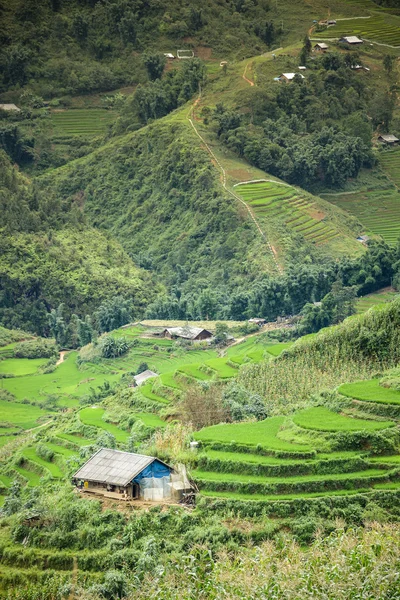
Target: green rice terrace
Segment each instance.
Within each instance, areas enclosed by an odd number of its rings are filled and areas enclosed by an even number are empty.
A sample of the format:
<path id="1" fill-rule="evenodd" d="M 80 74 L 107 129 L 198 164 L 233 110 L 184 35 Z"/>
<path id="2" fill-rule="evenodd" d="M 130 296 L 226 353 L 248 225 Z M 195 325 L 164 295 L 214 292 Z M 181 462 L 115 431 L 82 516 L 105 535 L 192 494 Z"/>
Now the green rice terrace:
<path id="1" fill-rule="evenodd" d="M 388 180 L 378 185 L 364 186 L 355 191 L 325 196 L 329 201 L 352 214 L 362 223 L 367 233 L 381 236 L 388 244 L 395 245 L 400 235 L 400 197 L 399 193 L 400 179 L 400 148 L 386 149 L 379 153 L 379 163 Z"/>
<path id="2" fill-rule="evenodd" d="M 112 337 L 130 340 L 129 352 L 118 358 L 85 360 L 88 351 L 70 351 L 50 373 L 42 373 L 43 364 L 34 359 L 29 369 L 29 359 L 5 358 L 0 362 L 6 375 L 1 381 L 5 399 L 0 401 L 0 451 L 4 460 L 0 475 L 0 496 L 6 497 L 15 479 L 30 489 L 50 481 L 66 481 L 81 463 L 97 449 L 111 440 L 120 450 L 129 450 L 143 436 L 168 434 L 168 425 L 176 419 L 181 401 L 194 384 L 216 383 L 219 387 L 235 380 L 241 368 L 264 361 L 275 361 L 286 350 L 290 351 L 292 343 L 273 343 L 263 332 L 245 336 L 232 345 L 219 350 L 203 342 L 184 348 L 175 341 L 159 336 L 159 328 L 136 324 L 112 332 Z M 190 477 L 199 491 L 199 501 L 206 506 L 237 506 L 251 502 L 258 506 L 311 499 L 358 498 L 400 488 L 400 457 L 394 445 L 400 420 L 400 393 L 393 385 L 398 373 L 395 369 L 383 377 L 341 385 L 336 392 L 336 404 L 317 404 L 287 415 L 222 423 L 199 428 L 191 435 L 199 446 L 193 450 L 186 450 Z M 136 388 L 131 386 L 134 374 L 142 361 L 158 375 Z M 315 336 L 309 335 L 304 342 L 312 344 Z M 239 328 L 231 331 L 238 337 Z"/>
<path id="3" fill-rule="evenodd" d="M 320 32 L 313 32 L 312 37 L 318 39 L 327 39 L 340 38 L 344 36 L 355 35 L 367 40 L 374 42 L 378 42 L 393 47 L 400 47 L 400 18 L 395 15 L 387 14 L 382 12 L 361 18 L 347 19 L 342 21 L 338 20 L 336 25 L 329 27 L 325 30 Z"/>
<path id="4" fill-rule="evenodd" d="M 361 314 L 365 312 L 374 306 L 379 306 L 381 307 L 390 302 L 394 300 L 398 295 L 395 290 L 386 288 L 377 292 L 361 297 L 357 300 L 356 306 L 356 310 L 357 314 Z"/>
<path id="5" fill-rule="evenodd" d="M 278 235 L 275 229 L 276 225 L 283 227 L 289 232 L 300 234 L 308 241 L 314 244 L 322 246 L 326 245 L 335 250 L 344 251 L 344 244 L 356 246 L 355 236 L 347 227 L 340 223 L 339 218 L 329 205 L 306 193 L 286 184 L 260 181 L 261 182 L 252 182 L 235 186 L 235 192 L 241 196 L 251 208 L 261 225 L 267 229 L 269 237 L 273 242 L 279 242 L 274 238 Z"/>
<path id="6" fill-rule="evenodd" d="M 117 115 L 112 111 L 101 109 L 96 109 L 92 108 L 89 109 L 53 110 L 51 114 L 51 122 L 54 138 L 77 136 L 95 136 L 105 134 L 108 125 L 112 124 Z"/>
<path id="7" fill-rule="evenodd" d="M 215 425 L 199 431 L 195 436 L 200 445 L 197 465 L 192 474 L 202 496 L 207 499 L 255 501 L 288 500 L 299 498 L 349 495 L 371 492 L 383 484 L 394 489 L 399 486 L 398 455 L 372 459 L 366 445 L 359 444 L 358 450 L 345 449 L 344 437 L 351 444 L 378 431 L 387 431 L 397 425 L 392 421 L 375 420 L 371 415 L 367 420 L 337 413 L 320 406 L 300 411 L 289 418 L 273 417 L 260 422 Z M 342 450 L 333 450 L 341 444 Z"/>

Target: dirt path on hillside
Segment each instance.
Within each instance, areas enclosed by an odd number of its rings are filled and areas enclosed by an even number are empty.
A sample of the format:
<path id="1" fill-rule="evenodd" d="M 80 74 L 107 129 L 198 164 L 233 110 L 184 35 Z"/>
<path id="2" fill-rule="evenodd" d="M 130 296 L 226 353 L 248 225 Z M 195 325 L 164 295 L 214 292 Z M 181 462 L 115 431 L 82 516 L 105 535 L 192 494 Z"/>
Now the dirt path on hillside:
<path id="1" fill-rule="evenodd" d="M 67 353 L 67 351 L 60 351 L 59 354 L 59 358 L 56 363 L 56 367 L 57 366 L 63 362 L 64 362 L 64 358 Z"/>
<path id="2" fill-rule="evenodd" d="M 282 268 L 278 262 L 272 247 L 265 234 L 261 228 L 257 220 L 253 211 L 249 205 L 233 191 L 229 189 L 227 185 L 226 172 L 224 168 L 215 154 L 206 141 L 199 132 L 193 120 L 194 118 L 194 111 L 201 98 L 201 92 L 200 94 L 191 107 L 187 116 L 188 121 L 203 144 L 205 148 L 210 155 L 213 163 L 221 172 L 221 182 L 223 187 L 229 194 L 243 205 L 249 214 L 259 233 L 264 240 L 272 256 L 278 272 L 282 272 Z"/>
<path id="3" fill-rule="evenodd" d="M 245 67 L 244 72 L 242 76 L 242 77 L 246 82 L 250 84 L 250 86 L 254 86 L 254 82 L 246 77 L 246 75 L 247 69 L 249 65 L 249 63 L 247 63 Z"/>

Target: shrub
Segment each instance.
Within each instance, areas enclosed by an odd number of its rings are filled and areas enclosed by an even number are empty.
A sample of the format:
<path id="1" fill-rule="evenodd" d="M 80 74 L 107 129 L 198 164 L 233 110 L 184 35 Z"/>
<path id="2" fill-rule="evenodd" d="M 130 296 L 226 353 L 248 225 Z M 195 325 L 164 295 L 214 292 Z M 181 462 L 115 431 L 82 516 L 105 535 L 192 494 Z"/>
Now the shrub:
<path id="1" fill-rule="evenodd" d="M 105 335 L 100 337 L 98 343 L 100 350 L 102 358 L 115 358 L 127 353 L 130 347 L 129 342 L 124 338 L 115 338 L 109 335 Z"/>
<path id="2" fill-rule="evenodd" d="M 17 343 L 14 349 L 14 356 L 18 358 L 52 358 L 58 354 L 55 344 L 54 340 L 42 338 L 38 338 L 33 340 L 24 341 Z"/>

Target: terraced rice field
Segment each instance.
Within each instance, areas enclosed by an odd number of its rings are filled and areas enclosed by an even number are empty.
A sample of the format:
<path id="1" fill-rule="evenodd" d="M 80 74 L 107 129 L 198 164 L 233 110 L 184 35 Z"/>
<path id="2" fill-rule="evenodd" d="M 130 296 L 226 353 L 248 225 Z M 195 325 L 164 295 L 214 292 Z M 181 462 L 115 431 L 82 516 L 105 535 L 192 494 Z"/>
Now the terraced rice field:
<path id="1" fill-rule="evenodd" d="M 205 442 L 216 442 L 229 443 L 234 442 L 238 444 L 255 447 L 258 445 L 265 449 L 292 452 L 308 452 L 311 448 L 305 445 L 295 444 L 280 439 L 277 435 L 285 420 L 285 417 L 274 417 L 254 423 L 248 423 L 220 424 L 204 428 L 195 434 L 195 439 Z"/>
<path id="2" fill-rule="evenodd" d="M 398 146 L 397 148 L 386 150 L 380 153 L 379 157 L 380 163 L 382 167 L 387 174 L 396 186 L 400 187 L 400 149 Z"/>
<path id="3" fill-rule="evenodd" d="M 51 114 L 51 120 L 55 137 L 72 136 L 94 136 L 104 134 L 108 125 L 112 123 L 116 118 L 116 114 L 112 111 L 101 109 L 70 109 L 72 110 L 54 111 Z"/>
<path id="4" fill-rule="evenodd" d="M 393 15 L 388 15 L 381 13 L 374 13 L 370 18 L 362 19 L 348 19 L 344 21 L 338 21 L 337 25 L 330 27 L 325 31 L 313 33 L 313 38 L 324 39 L 340 38 L 344 36 L 354 35 L 369 40 L 396 47 L 400 47 L 400 18 Z"/>
<path id="5" fill-rule="evenodd" d="M 356 306 L 356 310 L 357 314 L 361 314 L 367 311 L 373 306 L 381 306 L 386 304 L 392 301 L 396 298 L 398 294 L 393 290 L 391 291 L 386 291 L 370 294 L 366 296 L 362 297 L 357 300 Z"/>
<path id="6" fill-rule="evenodd" d="M 119 374 L 115 368 L 110 372 L 104 372 L 101 367 L 95 368 L 88 367 L 87 370 L 80 371 L 77 366 L 75 361 L 77 356 L 77 352 L 70 352 L 64 361 L 58 366 L 54 372 L 46 374 L 36 374 L 4 379 L 2 384 L 4 388 L 11 392 L 19 400 L 26 398 L 33 400 L 42 400 L 49 394 L 62 396 L 56 405 L 62 407 L 75 407 L 79 405 L 79 397 L 89 392 L 91 387 L 95 387 L 103 384 L 106 380 L 111 382 L 119 380 L 122 370 Z"/>
<path id="7" fill-rule="evenodd" d="M 161 419 L 158 415 L 151 413 L 134 413 L 135 418 L 141 421 L 147 426 L 153 428 L 162 428 L 166 427 L 167 423 Z"/>
<path id="8" fill-rule="evenodd" d="M 41 480 L 41 476 L 34 472 L 27 469 L 25 469 L 21 467 L 14 467 L 14 470 L 18 473 L 25 479 L 26 479 L 29 487 L 35 487 L 39 485 L 40 485 Z"/>
<path id="9" fill-rule="evenodd" d="M 57 478 L 63 478 L 64 474 L 56 463 L 47 461 L 37 455 L 35 448 L 31 447 L 26 448 L 22 451 L 22 455 L 28 460 L 36 464 L 43 469 L 51 474 L 52 477 Z"/>
<path id="10" fill-rule="evenodd" d="M 249 204 L 257 217 L 264 218 L 269 220 L 277 218 L 283 221 L 287 228 L 299 234 L 303 235 L 306 240 L 319 244 L 325 243 L 339 236 L 339 231 L 328 221 L 324 220 L 324 215 L 313 201 L 305 195 L 301 195 L 296 189 L 290 186 L 266 182 L 260 182 L 235 186 L 235 191 Z"/>
<path id="11" fill-rule="evenodd" d="M 355 193 L 349 193 L 338 196 L 329 196 L 329 200 L 336 205 L 358 218 L 365 228 L 367 233 L 372 234 L 380 235 L 387 243 L 392 245 L 396 244 L 400 234 L 400 194 L 394 187 L 380 190 L 366 190 Z"/>
<path id="12" fill-rule="evenodd" d="M 117 442 L 126 443 L 130 435 L 130 433 L 119 428 L 114 424 L 106 422 L 102 417 L 105 413 L 105 409 L 98 407 L 88 407 L 83 409 L 79 413 L 79 418 L 83 424 L 95 427 L 101 429 L 110 433 L 114 436 Z"/>
<path id="13" fill-rule="evenodd" d="M 379 421 L 351 418 L 334 412 L 324 407 L 314 407 L 312 408 L 303 410 L 297 413 L 293 417 L 293 422 L 300 427 L 307 429 L 330 432 L 343 431 L 356 431 L 363 430 L 374 431 L 384 429 L 396 425 L 391 421 Z"/>
<path id="14" fill-rule="evenodd" d="M 390 404 L 400 405 L 400 391 L 384 387 L 379 385 L 379 379 L 373 379 L 352 383 L 344 384 L 339 387 L 339 392 L 343 395 L 347 397 L 363 401 Z"/>
<path id="15" fill-rule="evenodd" d="M 152 391 L 152 383 L 150 383 L 140 386 L 140 394 L 141 394 L 146 398 L 154 402 L 157 402 L 163 404 L 168 404 L 170 400 L 157 394 Z"/>
<path id="16" fill-rule="evenodd" d="M 39 358 L 37 359 L 15 358 L 8 358 L 4 360 L 0 360 L 0 373 L 5 374 L 11 374 L 15 376 L 21 376 L 28 375 L 36 373 L 39 367 L 47 363 L 49 359 L 43 359 Z"/>
<path id="17" fill-rule="evenodd" d="M 87 446 L 93 443 L 93 440 L 88 439 L 80 436 L 66 433 L 60 433 L 56 436 L 61 439 L 69 442 L 79 447 Z"/>
<path id="18" fill-rule="evenodd" d="M 43 422 L 49 419 L 49 413 L 42 409 L 36 406 L 14 402 L 9 402 L 0 400 L 0 433 L 7 434 L 37 427 L 40 424 L 39 419 Z"/>

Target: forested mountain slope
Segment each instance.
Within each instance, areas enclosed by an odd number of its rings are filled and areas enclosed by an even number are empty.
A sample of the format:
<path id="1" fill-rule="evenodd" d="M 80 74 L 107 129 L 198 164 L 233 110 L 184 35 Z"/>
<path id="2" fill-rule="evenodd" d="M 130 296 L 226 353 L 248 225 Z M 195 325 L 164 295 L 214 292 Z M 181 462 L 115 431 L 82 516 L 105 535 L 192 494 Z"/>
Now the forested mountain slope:
<path id="1" fill-rule="evenodd" d="M 42 334 L 48 332 L 47 312 L 63 303 L 69 316 L 73 312 L 83 315 L 92 313 L 104 301 L 118 295 L 129 297 L 135 311 L 140 314 L 161 288 L 152 279 L 148 273 L 136 267 L 129 256 L 116 241 L 87 225 L 78 207 L 58 200 L 49 190 L 44 195 L 14 169 L 2 152 L 0 156 L 0 211 L 2 216 L 0 250 L 0 320 L 9 326 L 25 327 L 29 330 Z"/>

